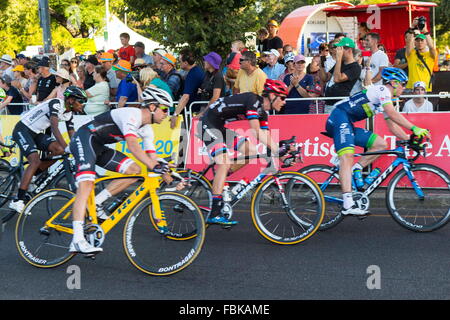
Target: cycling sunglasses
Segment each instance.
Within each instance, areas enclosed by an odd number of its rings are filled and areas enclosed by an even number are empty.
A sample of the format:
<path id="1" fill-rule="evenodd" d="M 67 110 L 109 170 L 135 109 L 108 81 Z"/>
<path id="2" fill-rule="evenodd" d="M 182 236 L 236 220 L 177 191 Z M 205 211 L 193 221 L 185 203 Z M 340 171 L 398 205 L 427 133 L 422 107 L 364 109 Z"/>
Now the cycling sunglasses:
<path id="1" fill-rule="evenodd" d="M 288 98 L 286 96 L 277 96 L 280 100 L 284 101 Z"/>
<path id="2" fill-rule="evenodd" d="M 170 110 L 168 106 L 162 105 L 160 103 L 159 107 L 164 113 L 168 113 Z"/>

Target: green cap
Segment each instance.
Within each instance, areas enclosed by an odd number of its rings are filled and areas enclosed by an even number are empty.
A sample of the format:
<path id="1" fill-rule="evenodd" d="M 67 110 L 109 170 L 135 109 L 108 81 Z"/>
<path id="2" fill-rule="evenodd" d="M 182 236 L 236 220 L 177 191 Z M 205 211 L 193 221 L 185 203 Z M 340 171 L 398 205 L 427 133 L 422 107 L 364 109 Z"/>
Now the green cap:
<path id="1" fill-rule="evenodd" d="M 344 47 L 356 48 L 355 42 L 351 39 L 347 37 L 345 37 L 341 39 L 335 46 L 340 47 Z"/>
<path id="2" fill-rule="evenodd" d="M 419 39 L 417 38 L 424 40 L 426 40 L 426 36 L 423 34 L 417 34 L 415 37 L 415 39 Z"/>

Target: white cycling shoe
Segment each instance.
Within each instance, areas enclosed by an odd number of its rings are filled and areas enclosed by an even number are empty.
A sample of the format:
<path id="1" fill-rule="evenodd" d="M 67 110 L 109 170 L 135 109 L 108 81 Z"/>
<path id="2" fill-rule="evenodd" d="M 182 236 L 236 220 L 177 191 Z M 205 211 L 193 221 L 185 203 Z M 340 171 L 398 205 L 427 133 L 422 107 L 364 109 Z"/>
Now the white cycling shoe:
<path id="1" fill-rule="evenodd" d="M 369 212 L 370 211 L 360 209 L 355 203 L 353 206 L 347 209 L 344 209 L 344 207 L 341 211 L 341 214 L 345 216 L 353 215 L 356 216 L 363 216 L 368 214 Z"/>
<path id="2" fill-rule="evenodd" d="M 74 253 L 90 254 L 94 254 L 99 253 L 103 251 L 103 249 L 99 247 L 95 247 L 85 240 L 83 240 L 76 242 L 72 241 L 70 245 L 69 252 Z"/>
<path id="3" fill-rule="evenodd" d="M 14 210 L 19 213 L 21 213 L 23 210 L 25 206 L 25 204 L 24 200 L 14 200 L 10 202 L 9 207 L 10 209 Z"/>

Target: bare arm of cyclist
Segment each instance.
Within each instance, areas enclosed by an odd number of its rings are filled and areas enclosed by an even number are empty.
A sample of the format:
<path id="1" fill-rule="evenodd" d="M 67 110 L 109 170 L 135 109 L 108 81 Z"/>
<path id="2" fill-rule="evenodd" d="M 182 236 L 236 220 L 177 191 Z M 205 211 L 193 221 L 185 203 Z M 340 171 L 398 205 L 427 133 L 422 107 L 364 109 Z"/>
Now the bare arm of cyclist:
<path id="1" fill-rule="evenodd" d="M 135 158 L 139 161 L 143 163 L 146 167 L 151 169 L 156 165 L 159 163 L 156 160 L 151 157 L 149 157 L 141 147 L 136 136 L 135 136 L 130 135 L 125 137 L 126 142 L 128 148 Z"/>
<path id="2" fill-rule="evenodd" d="M 386 114 L 389 118 L 392 121 L 398 125 L 406 129 L 410 130 L 414 125 L 409 121 L 401 114 L 395 110 L 395 108 L 392 103 L 389 103 L 385 105 L 384 104 L 383 108 Z"/>
<path id="3" fill-rule="evenodd" d="M 395 123 L 388 118 L 384 120 L 386 120 L 386 123 L 391 133 L 392 132 L 398 139 L 403 140 L 408 140 L 409 138 L 409 137 L 400 126 Z"/>
<path id="4" fill-rule="evenodd" d="M 57 141 L 61 146 L 64 150 L 67 146 L 67 144 L 62 135 L 59 129 L 58 124 L 59 120 L 57 116 L 53 116 L 53 114 L 50 118 L 51 129 L 54 136 Z"/>
<path id="5" fill-rule="evenodd" d="M 278 154 L 278 144 L 274 143 L 272 138 L 271 137 L 270 130 L 265 130 L 261 129 L 260 124 L 258 119 L 253 119 L 249 120 L 250 127 L 253 131 L 253 133 L 257 139 L 263 143 L 266 147 L 270 148 L 273 154 Z"/>

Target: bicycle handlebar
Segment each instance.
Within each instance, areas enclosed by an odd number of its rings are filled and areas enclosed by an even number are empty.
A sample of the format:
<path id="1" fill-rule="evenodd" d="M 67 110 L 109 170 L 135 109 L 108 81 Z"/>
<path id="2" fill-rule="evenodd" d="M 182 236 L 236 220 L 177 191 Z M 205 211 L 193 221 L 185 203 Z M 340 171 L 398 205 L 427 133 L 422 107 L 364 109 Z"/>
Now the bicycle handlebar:
<path id="1" fill-rule="evenodd" d="M 413 134 L 411 134 L 409 140 L 402 140 L 396 141 L 396 145 L 398 146 L 402 146 L 407 147 L 411 149 L 416 152 L 416 154 L 410 161 L 414 162 L 421 154 L 422 152 L 424 157 L 426 157 L 426 150 L 425 145 L 423 142 L 424 138 L 420 136 L 420 138 Z"/>

